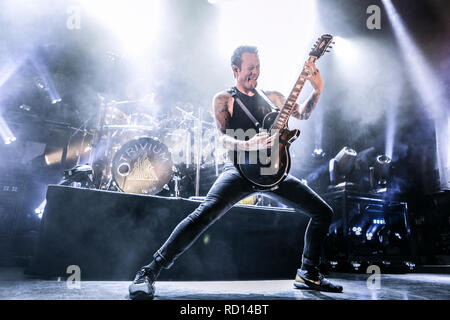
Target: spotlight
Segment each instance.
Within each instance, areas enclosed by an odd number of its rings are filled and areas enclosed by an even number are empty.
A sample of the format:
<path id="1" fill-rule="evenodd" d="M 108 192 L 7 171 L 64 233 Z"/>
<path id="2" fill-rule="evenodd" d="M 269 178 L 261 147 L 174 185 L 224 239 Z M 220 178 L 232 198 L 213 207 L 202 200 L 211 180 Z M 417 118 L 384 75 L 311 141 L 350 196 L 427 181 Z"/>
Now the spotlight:
<path id="1" fill-rule="evenodd" d="M 324 158 L 326 155 L 323 150 L 322 148 L 315 148 L 313 151 L 312 157 L 315 158 Z"/>
<path id="2" fill-rule="evenodd" d="M 47 67 L 43 61 L 42 61 L 38 55 L 30 59 L 32 63 L 39 76 L 34 79 L 35 85 L 41 90 L 46 92 L 52 104 L 54 104 L 61 101 L 61 98 L 57 90 L 50 73 Z"/>
<path id="3" fill-rule="evenodd" d="M 354 270 L 357 271 L 358 271 L 361 265 L 362 264 L 358 261 L 351 261 L 350 263 Z"/>
<path id="4" fill-rule="evenodd" d="M 352 230 L 355 234 L 356 235 L 358 236 L 361 235 L 362 228 L 360 227 L 356 227 L 355 225 L 352 229 Z"/>
<path id="5" fill-rule="evenodd" d="M 35 213 L 39 216 L 38 217 L 41 219 L 45 210 L 45 206 L 46 206 L 47 201 L 46 199 L 35 209 Z"/>
<path id="6" fill-rule="evenodd" d="M 4 143 L 8 145 L 9 144 L 10 144 L 15 141 L 16 141 L 16 138 L 14 137 L 9 137 L 11 138 L 6 138 L 4 141 Z"/>
<path id="7" fill-rule="evenodd" d="M 358 59 L 358 55 L 357 51 L 355 47 L 350 40 L 343 38 L 339 36 L 335 36 L 334 39 L 333 39 L 335 43 L 334 48 L 336 56 L 342 61 L 343 61 L 348 64 L 353 63 Z"/>
<path id="8" fill-rule="evenodd" d="M 330 181 L 334 186 L 331 187 L 339 189 L 355 186 L 355 183 L 349 181 L 349 177 L 352 172 L 354 168 L 355 161 L 357 156 L 357 152 L 349 147 L 343 147 L 339 152 L 329 163 Z"/>
<path id="9" fill-rule="evenodd" d="M 380 225 L 386 224 L 385 220 L 383 219 L 373 219 L 373 224 Z"/>
<path id="10" fill-rule="evenodd" d="M 0 115 L 0 134 L 5 144 L 10 144 L 15 141 L 16 141 L 16 138 L 11 131 L 9 127 L 3 118 Z"/>
<path id="11" fill-rule="evenodd" d="M 132 6 L 128 0 L 118 0 L 114 1 L 106 0 L 98 0 L 94 1 L 88 0 L 80 0 L 81 4 L 85 11 L 93 15 L 99 23 L 105 26 L 115 36 L 125 55 L 134 55 L 134 60 L 138 59 L 139 63 L 144 62 L 144 56 L 148 59 L 148 55 L 157 39 L 159 34 L 160 28 L 163 24 L 162 17 L 162 8 L 163 1 L 159 0 L 143 0 L 131 1 Z"/>
<path id="12" fill-rule="evenodd" d="M 415 266 L 415 263 L 408 261 L 406 261 L 404 262 L 407 267 L 411 270 L 414 270 Z"/>
<path id="13" fill-rule="evenodd" d="M 386 155 L 378 155 L 375 160 L 375 166 L 370 168 L 370 184 L 372 189 L 377 189 L 377 192 L 385 192 L 390 181 L 392 176 L 392 172 L 391 158 Z"/>

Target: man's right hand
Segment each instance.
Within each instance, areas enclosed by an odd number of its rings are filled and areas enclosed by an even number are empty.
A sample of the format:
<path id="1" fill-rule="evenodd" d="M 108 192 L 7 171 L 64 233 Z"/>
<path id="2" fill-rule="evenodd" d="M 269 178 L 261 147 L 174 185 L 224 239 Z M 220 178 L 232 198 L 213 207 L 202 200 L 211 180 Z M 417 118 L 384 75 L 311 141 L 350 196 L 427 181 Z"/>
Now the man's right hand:
<path id="1" fill-rule="evenodd" d="M 271 136 L 266 132 L 261 132 L 252 137 L 250 140 L 243 142 L 242 140 L 242 146 L 243 144 L 242 150 L 249 151 L 255 151 L 272 147 L 274 144 L 274 142 L 278 135 L 276 134 L 275 134 Z"/>

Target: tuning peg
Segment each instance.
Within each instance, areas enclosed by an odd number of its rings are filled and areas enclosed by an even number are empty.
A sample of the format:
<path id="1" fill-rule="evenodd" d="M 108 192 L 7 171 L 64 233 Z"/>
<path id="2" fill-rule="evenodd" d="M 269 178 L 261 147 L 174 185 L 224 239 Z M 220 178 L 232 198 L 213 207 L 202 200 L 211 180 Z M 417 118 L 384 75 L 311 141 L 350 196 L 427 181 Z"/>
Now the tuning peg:
<path id="1" fill-rule="evenodd" d="M 326 52 L 331 52 L 328 50 L 326 50 Z"/>
<path id="2" fill-rule="evenodd" d="M 335 44 L 335 41 L 330 42 L 333 44 Z"/>
<path id="3" fill-rule="evenodd" d="M 332 46 L 328 46 L 328 48 L 334 48 Z"/>

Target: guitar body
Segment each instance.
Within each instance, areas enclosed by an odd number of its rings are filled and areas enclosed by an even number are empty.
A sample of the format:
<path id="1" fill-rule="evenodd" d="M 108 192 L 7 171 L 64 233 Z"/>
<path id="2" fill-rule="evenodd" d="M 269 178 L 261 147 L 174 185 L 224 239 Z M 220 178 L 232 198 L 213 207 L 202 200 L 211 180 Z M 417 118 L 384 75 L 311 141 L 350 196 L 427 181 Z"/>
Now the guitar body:
<path id="1" fill-rule="evenodd" d="M 250 182 L 256 187 L 262 189 L 270 189 L 274 188 L 285 179 L 289 172 L 291 164 L 289 149 L 291 143 L 297 139 L 300 133 L 298 129 L 291 130 L 285 128 L 278 131 L 278 142 L 270 149 L 260 151 L 240 152 L 237 155 L 238 163 L 237 167 L 242 176 Z M 276 119 L 278 112 L 271 112 L 264 117 L 263 125 L 263 129 L 266 129 L 269 133 L 275 119 Z"/>

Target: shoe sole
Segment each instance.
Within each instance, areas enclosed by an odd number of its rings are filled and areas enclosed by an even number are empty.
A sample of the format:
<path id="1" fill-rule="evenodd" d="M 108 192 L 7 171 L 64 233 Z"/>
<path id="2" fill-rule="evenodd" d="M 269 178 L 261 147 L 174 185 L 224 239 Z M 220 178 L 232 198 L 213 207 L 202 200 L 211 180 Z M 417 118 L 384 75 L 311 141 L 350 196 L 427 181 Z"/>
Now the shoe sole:
<path id="1" fill-rule="evenodd" d="M 129 295 L 132 300 L 152 300 L 154 297 L 154 288 L 153 290 L 149 290 L 148 284 L 142 283 L 140 284 L 131 284 L 129 287 Z"/>
<path id="2" fill-rule="evenodd" d="M 293 283 L 296 288 L 301 289 L 307 289 L 307 288 L 318 291 L 336 293 L 340 293 L 344 290 L 342 289 L 336 290 L 328 289 L 316 284 L 310 280 L 304 278 L 299 276 L 300 275 L 296 275 L 296 277 L 294 283 Z"/>
<path id="3" fill-rule="evenodd" d="M 150 295 L 144 292 L 140 291 L 133 294 L 130 293 L 129 296 L 131 300 L 153 300 L 154 298 L 154 294 Z"/>

